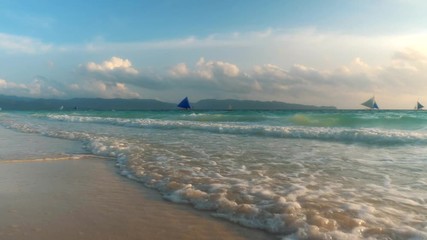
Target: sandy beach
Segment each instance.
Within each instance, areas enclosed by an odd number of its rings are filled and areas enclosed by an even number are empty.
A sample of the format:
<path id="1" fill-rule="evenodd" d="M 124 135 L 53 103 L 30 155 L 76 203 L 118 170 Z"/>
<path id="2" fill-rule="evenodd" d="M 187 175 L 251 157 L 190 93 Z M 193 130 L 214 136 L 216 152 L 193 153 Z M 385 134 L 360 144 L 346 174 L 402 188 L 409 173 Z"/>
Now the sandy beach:
<path id="1" fill-rule="evenodd" d="M 17 240 L 24 239 L 39 240 L 68 239 L 178 239 L 274 239 L 274 237 L 264 232 L 239 226 L 210 216 L 208 212 L 197 211 L 186 205 L 175 204 L 163 200 L 158 192 L 144 187 L 140 184 L 119 175 L 116 171 L 113 160 L 80 153 L 70 154 L 69 150 L 60 149 L 45 151 L 39 156 L 30 153 L 22 154 L 22 149 L 34 150 L 35 140 L 39 147 L 46 147 L 39 144 L 47 139 L 34 139 L 44 137 L 28 134 L 16 133 L 10 130 L 1 128 L 2 138 L 2 149 L 6 149 L 0 159 L 0 240 Z M 27 148 L 21 145 L 24 139 L 33 143 L 31 147 Z M 58 145 L 65 146 L 67 142 L 61 145 L 61 139 L 55 139 Z M 14 158 L 15 155 L 21 158 Z M 15 142 L 15 146 L 10 145 Z"/>

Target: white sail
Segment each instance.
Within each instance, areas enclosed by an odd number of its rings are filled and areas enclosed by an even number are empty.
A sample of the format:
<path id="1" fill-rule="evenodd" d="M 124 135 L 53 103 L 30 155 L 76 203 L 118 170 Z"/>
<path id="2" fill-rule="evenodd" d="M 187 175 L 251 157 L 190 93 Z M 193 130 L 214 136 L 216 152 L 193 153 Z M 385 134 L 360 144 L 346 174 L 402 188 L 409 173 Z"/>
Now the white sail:
<path id="1" fill-rule="evenodd" d="M 375 97 L 373 97 L 371 98 L 366 101 L 360 104 L 367 107 L 371 109 L 379 109 L 379 108 L 375 100 Z"/>

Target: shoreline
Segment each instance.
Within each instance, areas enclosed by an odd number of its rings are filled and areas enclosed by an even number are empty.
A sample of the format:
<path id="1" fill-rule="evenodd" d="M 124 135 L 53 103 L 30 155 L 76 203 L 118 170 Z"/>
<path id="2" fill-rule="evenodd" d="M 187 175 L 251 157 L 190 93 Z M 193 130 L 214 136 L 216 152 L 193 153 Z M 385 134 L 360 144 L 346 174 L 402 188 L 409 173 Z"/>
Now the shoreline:
<path id="1" fill-rule="evenodd" d="M 73 239 L 91 240 L 104 239 L 204 239 L 275 239 L 276 237 L 260 230 L 247 228 L 224 220 L 212 217 L 208 212 L 197 211 L 190 206 L 168 202 L 161 197 L 159 193 L 136 182 L 119 175 L 113 161 L 91 155 L 86 155 L 79 159 L 68 158 L 45 161 L 37 161 L 15 159 L 14 161 L 0 160 L 0 210 L 2 214 L 0 218 L 0 239 L 13 240 L 30 239 L 34 240 Z"/>

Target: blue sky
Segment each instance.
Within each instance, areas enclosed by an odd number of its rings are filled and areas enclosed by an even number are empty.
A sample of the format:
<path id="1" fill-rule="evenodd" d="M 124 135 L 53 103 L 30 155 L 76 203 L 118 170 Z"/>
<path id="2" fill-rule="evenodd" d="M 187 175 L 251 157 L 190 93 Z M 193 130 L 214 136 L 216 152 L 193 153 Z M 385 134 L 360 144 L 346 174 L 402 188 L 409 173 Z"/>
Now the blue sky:
<path id="1" fill-rule="evenodd" d="M 425 83 L 427 74 L 427 28 L 427 3 L 421 0 L 287 1 L 200 0 L 128 1 L 67 1 L 63 2 L 43 0 L 11 1 L 0 2 L 0 94 L 53 98 L 94 97 L 117 98 L 152 98 L 172 102 L 179 101 L 184 95 L 195 101 L 205 98 L 271 100 L 320 105 L 332 105 L 342 108 L 359 108 L 362 101 L 374 95 L 382 108 L 411 108 L 417 99 L 427 101 L 427 87 Z"/>

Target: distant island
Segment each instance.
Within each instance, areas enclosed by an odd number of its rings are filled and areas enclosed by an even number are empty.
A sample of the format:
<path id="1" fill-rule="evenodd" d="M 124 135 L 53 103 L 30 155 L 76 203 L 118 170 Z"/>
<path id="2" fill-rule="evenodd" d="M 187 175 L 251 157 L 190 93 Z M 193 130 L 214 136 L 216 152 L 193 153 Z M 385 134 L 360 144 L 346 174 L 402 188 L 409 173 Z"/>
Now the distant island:
<path id="1" fill-rule="evenodd" d="M 0 108 L 4 110 L 60 110 L 58 109 L 67 110 L 172 110 L 177 109 L 177 103 L 169 103 L 151 99 L 115 99 L 93 98 L 54 99 L 32 98 L 12 96 L 0 95 Z M 322 106 L 306 105 L 273 101 L 238 100 L 230 99 L 224 100 L 206 99 L 191 103 L 193 110 L 308 110 L 337 109 L 333 106 Z"/>

